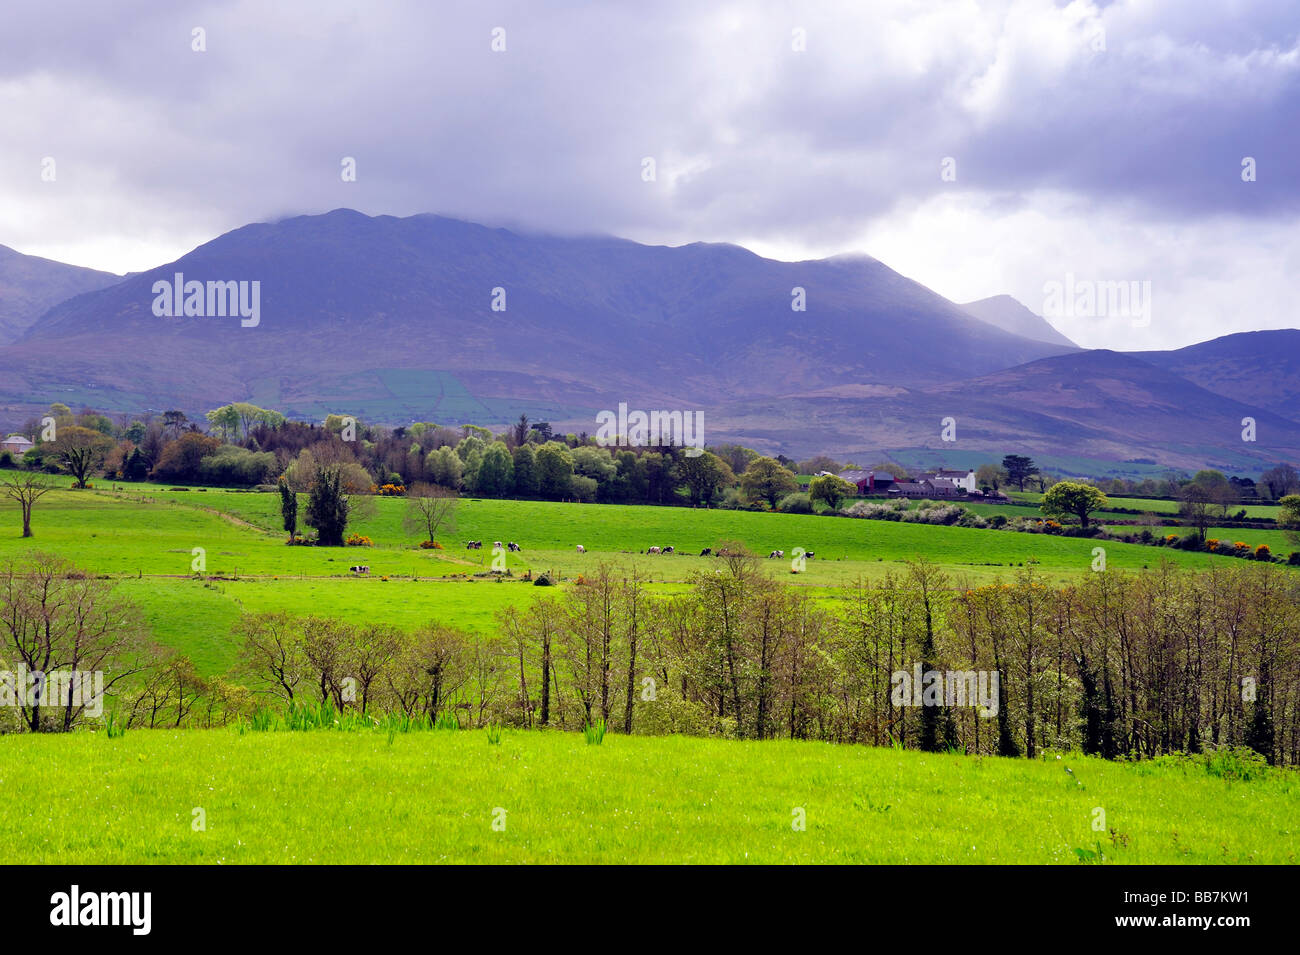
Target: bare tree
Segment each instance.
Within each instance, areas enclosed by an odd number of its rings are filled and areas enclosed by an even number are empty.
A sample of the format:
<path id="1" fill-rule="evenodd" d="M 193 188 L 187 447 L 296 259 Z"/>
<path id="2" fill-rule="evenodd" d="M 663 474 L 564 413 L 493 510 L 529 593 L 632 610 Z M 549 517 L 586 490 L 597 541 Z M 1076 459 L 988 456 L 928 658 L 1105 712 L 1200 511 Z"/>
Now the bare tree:
<path id="1" fill-rule="evenodd" d="M 27 673 L 15 688 L 15 700 L 30 731 L 70 730 L 88 710 L 95 716 L 107 693 L 123 681 L 149 668 L 157 660 L 136 607 L 114 593 L 112 583 L 88 577 L 63 558 L 37 552 L 22 561 L 10 561 L 0 567 L 0 642 Z"/>
<path id="2" fill-rule="evenodd" d="M 404 529 L 411 534 L 424 533 L 427 541 L 434 542 L 440 528 L 452 532 L 455 528 L 455 520 L 458 497 L 455 491 L 441 486 L 425 483 L 416 483 L 407 490 L 407 509 L 404 515 Z"/>
<path id="3" fill-rule="evenodd" d="M 22 538 L 29 538 L 33 536 L 31 528 L 31 514 L 35 502 L 54 487 L 35 473 L 29 473 L 11 478 L 0 484 L 4 491 L 5 496 L 15 501 L 21 509 L 23 529 Z"/>

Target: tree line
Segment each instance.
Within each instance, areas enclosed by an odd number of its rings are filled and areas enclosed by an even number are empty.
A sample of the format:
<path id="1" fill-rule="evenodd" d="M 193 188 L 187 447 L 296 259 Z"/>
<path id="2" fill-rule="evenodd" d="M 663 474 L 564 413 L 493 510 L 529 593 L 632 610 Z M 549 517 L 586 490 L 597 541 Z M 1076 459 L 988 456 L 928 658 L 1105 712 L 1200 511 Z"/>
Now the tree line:
<path id="1" fill-rule="evenodd" d="M 1189 572 L 1167 565 L 1146 572 L 1094 572 L 1067 586 L 1052 585 L 1030 564 L 1008 580 L 975 586 L 954 579 L 923 559 L 825 598 L 768 576 L 763 562 L 734 542 L 721 542 L 715 568 L 697 574 L 682 593 L 655 593 L 637 567 L 606 564 L 557 593 L 500 612 L 491 633 L 476 634 L 433 620 L 415 630 L 279 613 L 245 615 L 235 630 L 240 665 L 222 678 L 202 677 L 187 658 L 152 645 L 134 609 L 106 581 L 91 579 L 60 559 L 38 555 L 0 567 L 0 611 L 5 667 L 48 673 L 63 668 L 103 670 L 116 717 L 128 726 L 210 726 L 247 718 L 259 707 L 327 701 L 341 711 L 454 719 L 458 724 L 577 729 L 600 722 L 619 732 L 692 734 L 752 739 L 793 738 L 1033 758 L 1048 750 L 1077 750 L 1109 758 L 1141 758 L 1227 746 L 1249 746 L 1277 766 L 1300 763 L 1300 580 L 1276 567 L 1249 565 Z M 67 699 L 46 699 L 9 708 L 2 724 L 9 731 L 66 730 L 90 718 Z"/>

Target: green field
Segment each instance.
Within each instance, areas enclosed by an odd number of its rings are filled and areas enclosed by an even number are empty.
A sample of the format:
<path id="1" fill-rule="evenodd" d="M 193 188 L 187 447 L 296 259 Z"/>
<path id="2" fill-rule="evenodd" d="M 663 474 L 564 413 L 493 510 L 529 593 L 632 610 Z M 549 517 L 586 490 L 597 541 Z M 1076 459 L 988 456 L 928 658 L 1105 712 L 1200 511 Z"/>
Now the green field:
<path id="1" fill-rule="evenodd" d="M 509 604 L 524 605 L 546 592 L 522 581 L 524 573 L 549 571 L 563 581 L 592 571 L 604 561 L 635 562 L 654 585 L 670 587 L 717 565 L 698 553 L 722 540 L 741 540 L 760 555 L 784 549 L 787 559 L 764 561 L 769 574 L 829 594 L 857 579 L 899 569 L 904 561 L 924 555 L 952 572 L 955 582 L 987 580 L 1034 559 L 1049 578 L 1061 580 L 1090 571 L 1094 541 L 1046 535 L 821 516 L 660 507 L 469 499 L 460 503 L 455 534 L 443 535 L 444 551 L 420 550 L 401 526 L 405 502 L 398 498 L 371 498 L 372 513 L 353 522 L 352 529 L 373 539 L 375 546 L 334 549 L 285 546 L 276 495 L 215 489 L 176 491 L 154 486 L 107 483 L 83 492 L 61 487 L 36 504 L 33 539 L 20 539 L 16 508 L 0 509 L 0 560 L 40 550 L 58 553 L 92 573 L 120 578 L 124 593 L 139 602 L 158 642 L 189 655 L 205 674 L 223 673 L 235 660 L 229 632 L 241 612 L 278 610 L 329 615 L 358 622 L 380 620 L 407 629 L 436 620 L 480 633 L 493 629 L 495 613 Z M 1107 566 L 1134 569 L 1167 561 L 1200 568 L 1228 558 L 1107 541 Z M 507 555 L 508 578 L 499 581 L 490 575 L 492 541 L 519 541 L 524 551 Z M 1282 549 L 1281 532 L 1225 531 L 1215 536 Z M 797 546 L 816 553 L 802 574 L 792 575 L 790 561 Z M 678 554 L 651 557 L 638 553 L 652 545 L 672 544 Z M 354 577 L 347 569 L 356 562 L 372 567 L 369 578 Z M 195 548 L 203 549 L 204 571 L 194 573 Z M 464 550 L 468 538 L 486 541 L 483 550 Z"/>
<path id="2" fill-rule="evenodd" d="M 379 732 L 236 732 L 228 730 L 131 731 L 116 740 L 99 733 L 0 739 L 0 829 L 11 863 L 322 863 L 485 862 L 790 863 L 1080 863 L 1083 849 L 1107 863 L 1295 863 L 1300 860 L 1300 778 L 1277 770 L 1243 782 L 1210 775 L 1199 763 L 1113 763 L 1073 755 L 1036 761 L 943 755 L 808 742 L 610 736 L 594 747 L 577 734 L 506 731 L 500 745 L 490 745 L 483 731 L 441 731 L 386 735 Z M 206 830 L 194 831 L 195 809 L 203 810 Z M 505 809 L 504 832 L 492 826 L 497 809 Z M 807 829 L 792 827 L 802 809 Z"/>

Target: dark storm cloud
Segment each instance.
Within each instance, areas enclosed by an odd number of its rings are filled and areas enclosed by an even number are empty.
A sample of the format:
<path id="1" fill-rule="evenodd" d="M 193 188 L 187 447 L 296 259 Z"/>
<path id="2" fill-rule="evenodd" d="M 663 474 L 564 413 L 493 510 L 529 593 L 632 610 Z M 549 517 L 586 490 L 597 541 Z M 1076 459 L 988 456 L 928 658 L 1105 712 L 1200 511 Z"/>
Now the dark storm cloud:
<path id="1" fill-rule="evenodd" d="M 228 228 L 280 215 L 349 206 L 373 213 L 435 212 L 554 231 L 611 232 L 651 241 L 749 240 L 798 253 L 833 251 L 937 201 L 967 203 L 972 246 L 1003 211 L 1033 206 L 1044 191 L 1089 209 L 1089 222 L 1120 235 L 1155 224 L 1172 230 L 1218 217 L 1256 224 L 1260 236 L 1288 228 L 1300 191 L 1294 159 L 1300 66 L 1293 16 L 1284 3 L 1240 4 L 1232 12 L 1181 3 L 852 3 L 428 3 L 9 3 L 0 16 L 0 110 L 7 132 L 0 144 L 0 241 L 27 251 L 64 250 L 85 264 L 143 268 Z M 39 162 L 48 155 L 58 160 L 58 183 L 38 183 Z M 1259 182 L 1242 183 L 1240 163 L 1248 155 L 1258 162 Z M 357 159 L 357 182 L 339 180 L 343 156 Z M 1177 288 L 1183 263 L 1169 262 L 1160 278 Z M 957 181 L 940 180 L 942 158 L 956 160 Z M 641 181 L 643 157 L 657 161 L 656 182 Z M 191 50 L 193 28 L 206 30 L 206 53 Z M 496 27 L 505 28 L 506 52 L 489 47 Z M 795 51 L 795 29 L 806 30 L 806 51 Z M 888 247 L 869 250 L 890 263 Z"/>

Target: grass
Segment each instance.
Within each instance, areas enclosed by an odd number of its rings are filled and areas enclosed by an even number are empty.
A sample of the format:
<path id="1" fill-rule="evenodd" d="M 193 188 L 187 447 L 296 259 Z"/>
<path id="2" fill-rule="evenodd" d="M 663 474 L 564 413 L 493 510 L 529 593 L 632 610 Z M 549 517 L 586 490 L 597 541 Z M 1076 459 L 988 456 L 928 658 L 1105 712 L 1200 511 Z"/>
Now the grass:
<path id="1" fill-rule="evenodd" d="M 717 561 L 697 555 L 722 539 L 741 540 L 760 555 L 784 549 L 787 559 L 763 561 L 767 573 L 832 598 L 853 581 L 900 569 L 904 561 L 923 554 L 952 573 L 956 583 L 985 583 L 1035 559 L 1048 581 L 1062 581 L 1090 571 L 1094 541 L 1080 538 L 806 515 L 660 507 L 466 499 L 459 506 L 457 530 L 441 535 L 445 550 L 420 550 L 402 528 L 403 499 L 374 498 L 369 513 L 353 522 L 352 529 L 375 540 L 375 547 L 322 548 L 285 546 L 275 494 L 216 489 L 172 490 L 162 486 L 101 482 L 92 490 L 72 491 L 69 479 L 55 479 L 60 486 L 38 502 L 33 519 L 35 538 L 22 540 L 15 506 L 0 508 L 0 561 L 37 550 L 56 552 L 92 573 L 116 578 L 125 594 L 140 604 L 158 642 L 189 655 L 204 674 L 225 673 L 235 660 L 229 631 L 241 612 L 281 610 L 328 615 L 357 622 L 382 620 L 409 630 L 434 620 L 485 633 L 495 628 L 494 615 L 508 604 L 523 605 L 550 591 L 521 582 L 527 572 L 550 571 L 561 583 L 592 572 L 603 561 L 635 562 L 658 592 L 673 592 L 694 573 L 715 569 Z M 1108 567 L 1132 570 L 1167 560 L 1184 567 L 1205 567 L 1226 557 L 1106 542 Z M 489 576 L 492 540 L 516 540 L 524 551 L 505 555 L 512 576 L 501 582 Z M 1276 554 L 1290 551 L 1278 531 L 1221 531 L 1210 536 L 1270 545 Z M 792 575 L 790 561 L 797 546 L 816 553 L 803 574 Z M 642 556 L 640 550 L 671 544 L 679 553 L 669 556 Z M 373 568 L 369 577 L 355 577 L 347 568 L 361 562 Z M 461 544 L 469 538 L 488 542 L 483 550 L 466 551 Z M 195 572 L 195 548 L 202 548 L 202 572 Z"/>
<path id="2" fill-rule="evenodd" d="M 1076 756 L 1038 761 L 981 758 L 804 742 L 746 742 L 608 735 L 601 746 L 587 745 L 582 735 L 502 730 L 495 746 L 483 732 L 235 732 L 231 730 L 154 730 L 108 739 L 104 733 L 0 738 L 0 835 L 10 848 L 9 863 L 354 863 L 503 862 L 774 863 L 778 862 L 1078 864 L 1077 849 L 1101 853 L 1107 863 L 1296 863 L 1300 852 L 1300 782 L 1294 774 L 1272 771 L 1247 781 L 1209 774 L 1200 763 L 1114 763 Z M 1105 833 L 1092 830 L 1096 808 L 1105 810 Z M 202 809 L 206 830 L 194 831 L 195 809 Z M 799 809 L 806 816 L 806 831 L 792 828 Z"/>

